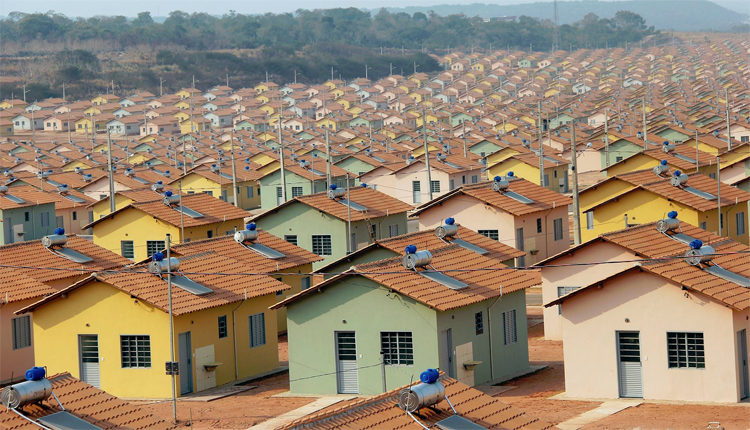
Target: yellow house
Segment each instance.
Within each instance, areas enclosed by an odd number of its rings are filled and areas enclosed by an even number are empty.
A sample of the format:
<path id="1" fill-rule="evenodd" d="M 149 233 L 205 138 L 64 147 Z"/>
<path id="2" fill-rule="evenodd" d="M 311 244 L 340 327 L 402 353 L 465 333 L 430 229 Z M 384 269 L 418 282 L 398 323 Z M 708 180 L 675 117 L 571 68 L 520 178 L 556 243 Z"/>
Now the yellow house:
<path id="1" fill-rule="evenodd" d="M 50 374 L 70 369 L 74 376 L 94 382 L 98 387 L 118 397 L 135 398 L 170 398 L 172 391 L 172 378 L 165 373 L 165 363 L 170 361 L 170 335 L 174 340 L 175 361 L 179 362 L 179 374 L 176 378 L 177 394 L 181 396 L 278 369 L 277 329 L 275 311 L 267 309 L 276 302 L 277 294 L 291 287 L 268 276 L 256 276 L 201 274 L 180 275 L 181 272 L 206 272 L 241 273 L 248 269 L 243 263 L 213 252 L 174 259 L 170 262 L 180 270 L 172 278 L 173 319 L 175 327 L 170 331 L 168 283 L 165 276 L 166 260 L 149 265 L 144 263 L 122 272 L 96 273 L 19 311 L 21 314 L 33 311 L 34 336 L 36 340 L 35 362 L 44 363 Z"/>
<path id="2" fill-rule="evenodd" d="M 170 186 L 175 187 L 178 181 L 182 181 L 182 191 L 188 194 L 205 193 L 230 203 L 234 205 L 234 194 L 232 188 L 232 180 L 231 165 L 220 166 L 215 164 L 211 166 L 202 165 L 189 170 L 187 174 L 171 182 Z M 258 185 L 257 181 L 262 175 L 255 170 L 237 167 L 236 175 L 237 187 L 238 207 L 246 210 L 258 208 L 261 204 Z"/>
<path id="3" fill-rule="evenodd" d="M 719 223 L 717 193 L 717 181 L 699 173 L 690 173 L 687 177 L 687 183 L 680 186 L 671 185 L 669 176 L 659 177 L 651 169 L 614 176 L 579 193 L 580 199 L 582 227 L 582 237 L 584 241 L 594 238 L 603 233 L 622 229 L 628 226 L 653 222 L 665 218 L 670 211 L 677 211 L 681 220 L 705 230 L 717 233 Z M 748 203 L 750 194 L 722 182 L 721 187 L 722 227 L 721 236 L 729 237 L 741 243 L 748 244 Z M 698 194 L 688 191 L 686 187 L 698 190 Z M 741 225 L 738 230 L 738 220 Z"/>
<path id="4" fill-rule="evenodd" d="M 175 254 L 188 256 L 210 252 L 215 252 L 220 255 L 239 261 L 246 267 L 252 267 L 254 273 L 282 274 L 273 276 L 291 288 L 277 293 L 276 302 L 281 301 L 310 287 L 313 283 L 310 274 L 312 270 L 312 263 L 323 260 L 323 258 L 312 253 L 285 240 L 257 228 L 258 236 L 257 241 L 282 255 L 274 258 L 261 254 L 236 241 L 233 236 L 224 236 L 187 243 L 173 247 Z M 287 331 L 286 310 L 279 309 L 277 313 L 277 328 L 279 333 Z"/>
<path id="5" fill-rule="evenodd" d="M 200 94 L 201 94 L 199 90 L 194 88 L 185 88 L 175 93 L 175 95 L 179 96 L 182 100 L 192 97 L 200 96 Z"/>
<path id="6" fill-rule="evenodd" d="M 508 146 L 500 149 L 497 151 L 488 155 L 487 158 L 487 165 L 491 166 L 504 160 L 514 155 L 520 154 L 521 152 L 513 148 Z"/>
<path id="7" fill-rule="evenodd" d="M 209 130 L 210 126 L 210 122 L 202 121 L 196 121 L 194 117 L 192 123 L 190 119 L 180 121 L 180 130 L 182 134 L 187 134 L 194 133 L 200 131 L 205 131 Z"/>
<path id="8" fill-rule="evenodd" d="M 696 152 L 693 144 L 691 149 L 687 144 L 676 145 L 675 149 L 669 152 L 664 152 L 662 148 L 645 150 L 611 165 L 606 171 L 607 176 L 611 176 L 648 169 L 652 169 L 662 163 L 662 161 L 666 161 L 670 172 L 680 171 L 683 172 L 699 172 L 712 177 L 716 176 L 716 165 L 715 158 L 709 154 L 699 150 L 697 156 L 697 164 L 696 161 Z"/>
<path id="9" fill-rule="evenodd" d="M 338 131 L 337 125 L 337 122 L 333 120 L 329 117 L 325 117 L 321 119 L 316 121 L 316 127 L 328 128 L 330 130 Z"/>
<path id="10" fill-rule="evenodd" d="M 100 106 L 105 104 L 112 103 L 117 104 L 118 100 L 119 102 L 119 97 L 112 95 L 108 95 L 110 94 L 104 96 L 100 95 L 92 99 L 91 98 L 91 103 L 94 105 Z"/>
<path id="11" fill-rule="evenodd" d="M 135 202 L 93 221 L 83 228 L 93 228 L 93 239 L 94 243 L 137 261 L 149 257 L 164 247 L 166 234 L 171 234 L 173 243 L 182 243 L 188 240 L 195 240 L 228 234 L 242 228 L 244 217 L 249 216 L 247 212 L 208 194 L 201 193 L 182 196 L 184 211 L 180 210 L 177 194 L 172 196 L 173 202 L 169 205 L 165 204 L 166 197 L 162 200 L 142 202 Z"/>
<path id="12" fill-rule="evenodd" d="M 416 158 L 420 157 L 425 154 L 423 140 L 422 141 L 422 145 L 420 145 L 411 150 L 411 155 Z M 440 150 L 442 150 L 442 145 L 438 145 L 431 143 L 428 139 L 428 147 L 431 154 L 434 154 Z"/>
<path id="13" fill-rule="evenodd" d="M 513 155 L 492 165 L 487 168 L 488 179 L 497 176 L 505 176 L 509 172 L 514 172 L 515 176 L 523 178 L 539 185 L 540 180 L 539 165 L 539 157 L 534 153 L 527 153 Z M 544 164 L 544 187 L 553 191 L 564 193 L 569 191 L 568 174 L 568 169 L 569 161 L 554 155 L 545 155 Z"/>

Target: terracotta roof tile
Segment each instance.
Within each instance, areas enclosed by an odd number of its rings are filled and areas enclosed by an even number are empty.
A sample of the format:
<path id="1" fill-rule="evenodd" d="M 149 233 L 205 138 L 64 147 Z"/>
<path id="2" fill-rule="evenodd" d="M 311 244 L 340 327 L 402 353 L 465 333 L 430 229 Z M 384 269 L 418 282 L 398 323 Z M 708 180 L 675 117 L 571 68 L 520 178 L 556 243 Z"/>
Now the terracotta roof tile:
<path id="1" fill-rule="evenodd" d="M 475 198 L 485 203 L 517 216 L 521 216 L 562 206 L 566 206 L 572 203 L 571 198 L 540 186 L 524 179 L 519 178 L 512 181 L 507 189 L 535 201 L 530 204 L 525 204 L 506 196 L 501 192 L 492 191 L 492 180 L 469 185 L 465 185 L 420 206 L 412 216 L 416 216 L 420 213 L 451 198 L 461 195 L 467 195 Z"/>
<path id="2" fill-rule="evenodd" d="M 277 430 L 301 430 L 311 428 L 329 430 L 341 429 L 420 430 L 424 428 L 403 411 L 398 405 L 397 395 L 405 386 L 374 397 L 347 402 L 342 406 L 334 406 L 296 420 L 277 428 Z M 464 418 L 486 428 L 525 430 L 543 430 L 557 428 L 550 424 L 525 414 L 522 410 L 515 408 L 451 378 L 442 375 L 440 382 L 444 385 L 446 395 L 458 414 Z M 436 422 L 454 415 L 448 401 L 444 400 L 429 408 L 422 408 L 419 412 L 419 420 L 428 428 L 437 428 Z"/>
<path id="3" fill-rule="evenodd" d="M 173 246 L 173 250 L 177 253 L 186 256 L 213 251 L 220 255 L 242 262 L 245 266 L 245 271 L 250 271 L 256 273 L 270 273 L 281 271 L 322 260 L 323 258 L 295 245 L 259 229 L 259 242 L 285 255 L 286 257 L 274 260 L 266 258 L 236 242 L 232 236 L 224 236 L 201 240 Z"/>
<path id="4" fill-rule="evenodd" d="M 2 303 L 18 301 L 39 297 L 56 292 L 56 290 L 24 274 L 17 269 L 0 267 L 0 300 Z"/>
<path id="5" fill-rule="evenodd" d="M 121 400 L 76 378 L 72 377 L 69 373 L 62 373 L 48 377 L 54 392 L 67 412 L 90 423 L 102 429 L 161 430 L 175 429 L 175 426 L 138 407 Z M 41 428 L 3 407 L 0 411 L 0 429 L 15 430 L 37 430 Z M 39 404 L 24 406 L 24 415 L 34 420 L 62 411 L 56 401 L 51 396 Z"/>
<path id="6" fill-rule="evenodd" d="M 91 271 L 99 271 L 119 268 L 132 262 L 131 261 L 113 252 L 75 235 L 67 235 L 67 247 L 72 249 L 93 259 L 93 261 L 81 264 L 56 255 L 41 244 L 41 240 L 33 240 L 0 246 L 0 264 L 8 266 L 21 266 L 13 269 L 40 282 L 49 282 L 61 279 L 76 277 L 82 274 L 87 274 Z"/>

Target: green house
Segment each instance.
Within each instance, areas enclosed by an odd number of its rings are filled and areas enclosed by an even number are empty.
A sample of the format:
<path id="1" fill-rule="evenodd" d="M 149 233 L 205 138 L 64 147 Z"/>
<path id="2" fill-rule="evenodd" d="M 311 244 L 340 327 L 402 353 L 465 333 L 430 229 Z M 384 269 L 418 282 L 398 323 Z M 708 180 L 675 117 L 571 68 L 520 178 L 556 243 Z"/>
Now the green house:
<path id="1" fill-rule="evenodd" d="M 609 143 L 609 165 L 612 165 L 621 161 L 644 149 L 641 142 L 640 146 L 634 142 L 635 138 L 623 138 Z M 606 153 L 604 150 L 600 150 L 601 158 L 601 167 L 602 169 L 606 168 Z"/>
<path id="2" fill-rule="evenodd" d="M 54 198 L 44 192 L 28 186 L 16 186 L 9 189 L 3 186 L 0 190 L 0 219 L 2 227 L 0 231 L 0 246 L 24 241 L 39 239 L 52 234 L 57 226 Z"/>
<path id="3" fill-rule="evenodd" d="M 390 236 L 389 232 L 397 232 L 393 235 L 406 232 L 406 213 L 413 208 L 397 199 L 369 188 L 358 186 L 349 189 L 351 208 L 347 204 L 345 189 L 341 187 L 321 193 L 299 196 L 275 207 L 252 219 L 259 227 L 278 237 L 285 239 L 324 258 L 322 262 L 315 263 L 313 267 L 315 269 L 340 258 L 379 239 Z"/>
<path id="4" fill-rule="evenodd" d="M 529 369 L 526 315 L 525 288 L 541 284 L 539 274 L 511 269 L 483 272 L 470 270 L 497 266 L 497 262 L 454 244 L 437 249 L 412 254 L 416 267 L 408 268 L 403 265 L 401 256 L 355 266 L 344 273 L 324 281 L 275 305 L 274 310 L 286 306 L 289 343 L 290 391 L 296 394 L 348 394 L 375 395 L 410 383 L 425 368 L 439 368 L 447 374 L 471 386 L 509 377 Z M 454 268 L 470 269 L 466 271 L 440 272 Z"/>
<path id="5" fill-rule="evenodd" d="M 315 156 L 315 163 L 305 163 L 305 167 L 300 166 L 304 159 L 310 161 L 311 157 L 304 156 L 304 158 L 300 157 L 297 161 L 285 160 L 285 171 L 286 193 L 287 201 L 295 197 L 326 191 L 326 165 L 325 160 Z M 268 210 L 284 203 L 282 188 L 281 169 L 277 169 L 260 178 L 258 182 L 260 187 L 261 205 L 262 210 Z M 332 183 L 342 187 L 346 187 L 346 177 L 347 171 L 331 165 Z M 355 176 L 351 175 L 349 183 L 353 187 L 355 183 Z"/>

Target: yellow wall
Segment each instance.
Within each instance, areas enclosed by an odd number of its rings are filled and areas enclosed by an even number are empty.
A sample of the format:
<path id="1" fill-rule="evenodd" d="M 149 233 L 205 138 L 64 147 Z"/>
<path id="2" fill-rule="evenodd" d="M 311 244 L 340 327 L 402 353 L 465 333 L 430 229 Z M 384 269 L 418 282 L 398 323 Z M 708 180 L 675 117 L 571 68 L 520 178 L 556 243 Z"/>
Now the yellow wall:
<path id="1" fill-rule="evenodd" d="M 208 191 L 212 192 L 214 197 L 219 198 L 222 196 L 222 191 L 226 189 L 228 201 L 233 201 L 233 193 L 231 179 L 221 185 L 197 174 L 189 174 L 182 179 L 182 189 L 184 193 L 199 193 Z M 238 193 L 239 207 L 246 210 L 260 207 L 261 202 L 258 193 L 258 187 L 256 181 L 244 181 L 237 184 L 239 191 Z M 247 198 L 247 187 L 253 188 L 252 192 L 253 198 Z"/>
<path id="2" fill-rule="evenodd" d="M 90 209 L 94 212 L 94 220 L 101 218 L 101 217 L 110 213 L 110 203 L 108 198 L 101 200 L 93 205 Z M 115 193 L 115 210 L 118 210 L 126 206 L 132 202 L 132 200 L 120 194 Z M 156 200 L 156 193 L 155 198 Z"/>
<path id="3" fill-rule="evenodd" d="M 601 203 L 636 187 L 626 181 L 616 180 L 611 180 L 609 181 L 588 189 L 584 192 L 580 194 L 580 206 L 582 211 Z"/>
<path id="4" fill-rule="evenodd" d="M 509 172 L 514 172 L 514 176 L 522 178 L 539 185 L 539 169 L 515 159 L 507 159 L 492 166 L 487 169 L 487 177 L 492 178 L 495 176 L 505 176 Z M 545 169 L 545 174 L 549 175 L 549 182 L 546 188 L 556 192 L 560 192 L 559 179 L 564 177 L 567 173 L 567 165 L 561 165 Z M 554 176 L 557 171 L 557 177 Z M 573 186 L 569 184 L 569 188 Z"/>
<path id="5" fill-rule="evenodd" d="M 613 165 L 606 171 L 608 177 L 630 172 L 647 169 L 652 169 L 661 163 L 659 162 L 661 161 L 645 155 L 641 154 L 628 158 L 626 162 Z M 713 163 L 712 165 L 702 166 L 698 170 L 707 176 L 712 173 L 716 174 L 716 167 Z M 669 164 L 668 165 L 670 172 L 673 172 L 679 170 L 685 173 L 691 173 L 695 171 L 694 167 L 688 170 L 683 170 L 673 165 Z"/>
<path id="6" fill-rule="evenodd" d="M 121 241 L 126 240 L 133 241 L 135 255 L 134 260 L 138 261 L 147 257 L 146 242 L 150 240 L 157 241 L 164 241 L 167 233 L 172 234 L 172 243 L 183 243 L 179 226 L 175 226 L 155 218 L 139 210 L 131 208 L 118 214 L 113 218 L 102 222 L 93 227 L 93 237 L 94 243 L 120 255 L 121 255 Z M 227 230 L 242 229 L 243 219 L 231 220 L 225 222 L 185 228 L 185 239 L 196 240 L 207 238 L 207 230 L 213 230 L 214 237 L 224 235 Z"/>
<path id="7" fill-rule="evenodd" d="M 78 334 L 98 334 L 99 342 L 101 388 L 115 396 L 129 398 L 167 398 L 171 396 L 171 378 L 164 373 L 164 363 L 170 359 L 168 316 L 165 312 L 102 282 L 93 282 L 70 293 L 66 299 L 58 299 L 34 311 L 35 363 L 47 366 L 50 373 L 69 371 L 76 377 L 80 377 Z M 193 391 L 198 391 L 198 380 L 205 371 L 196 368 L 199 361 L 195 355 L 195 349 L 214 345 L 214 361 L 222 363 L 215 370 L 216 386 L 235 380 L 233 324 L 232 311 L 236 309 L 237 349 L 239 360 L 239 377 L 244 378 L 278 368 L 277 331 L 275 313 L 267 308 L 275 302 L 274 294 L 250 299 L 243 304 L 235 303 L 174 317 L 175 360 L 178 360 L 179 333 L 191 331 Z M 123 334 L 150 335 L 151 353 L 151 368 L 121 368 L 120 338 Z M 266 313 L 266 344 L 255 348 L 249 348 L 248 316 L 260 312 Z M 228 336 L 218 339 L 218 316 L 227 315 Z M 185 375 L 185 364 L 181 363 L 181 375 Z M 176 379 L 178 396 L 180 380 L 178 375 Z"/>
<path id="8" fill-rule="evenodd" d="M 301 284 L 302 276 L 289 275 L 285 276 L 280 276 L 280 281 L 292 287 L 290 290 L 283 291 L 282 294 L 275 297 L 275 302 L 279 302 L 289 297 L 302 291 Z M 286 311 L 286 307 L 277 310 L 277 325 L 279 333 L 286 332 L 287 328 Z M 297 268 L 285 270 L 287 272 L 308 273 L 312 272 L 312 263 L 295 267 Z M 314 285 L 312 278 L 310 275 L 310 286 Z"/>

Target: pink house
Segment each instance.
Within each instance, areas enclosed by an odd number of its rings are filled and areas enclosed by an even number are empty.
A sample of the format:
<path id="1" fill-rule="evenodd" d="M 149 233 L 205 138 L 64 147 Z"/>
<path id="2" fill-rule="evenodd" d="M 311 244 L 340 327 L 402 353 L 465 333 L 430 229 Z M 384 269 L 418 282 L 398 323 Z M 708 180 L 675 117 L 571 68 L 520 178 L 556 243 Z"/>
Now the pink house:
<path id="1" fill-rule="evenodd" d="M 509 176 L 497 181 L 488 181 L 462 186 L 417 208 L 413 216 L 419 216 L 419 230 L 433 228 L 442 225 L 444 218 L 453 217 L 461 220 L 462 225 L 524 252 L 528 255 L 517 259 L 517 265 L 521 266 L 530 265 L 566 250 L 570 245 L 570 235 L 568 219 L 568 207 L 572 202 L 571 198 L 547 189 L 526 180 Z"/>
<path id="2" fill-rule="evenodd" d="M 750 254 L 736 254 L 748 251 L 746 246 L 725 238 L 711 247 L 682 244 L 682 251 L 677 258 L 632 264 L 600 279 L 587 278 L 585 286 L 544 305 L 551 307 L 561 304 L 566 396 L 592 398 L 638 398 L 658 400 L 737 403 L 750 395 L 747 331 L 750 313 Z"/>
<path id="3" fill-rule="evenodd" d="M 566 250 L 536 264 L 541 270 L 543 282 L 542 287 L 542 303 L 549 303 L 588 284 L 591 280 L 604 279 L 632 266 L 634 261 L 650 258 L 658 258 L 677 254 L 685 250 L 685 238 L 699 238 L 709 244 L 723 239 L 685 222 L 678 221 L 677 227 L 671 231 L 661 232 L 657 230 L 657 222 L 640 225 L 626 229 L 603 234 L 598 237 Z M 544 308 L 545 340 L 563 340 L 561 306 Z M 595 262 L 609 262 L 606 264 L 586 264 Z"/>

